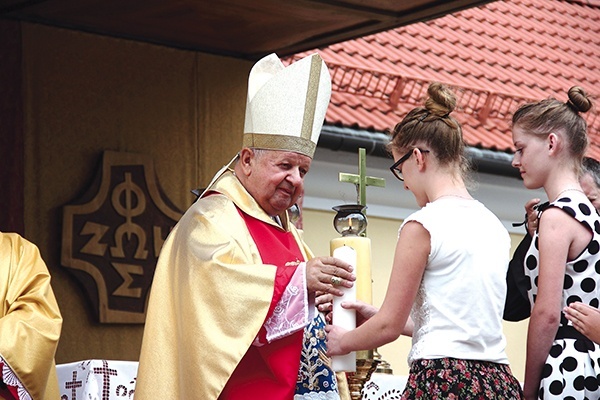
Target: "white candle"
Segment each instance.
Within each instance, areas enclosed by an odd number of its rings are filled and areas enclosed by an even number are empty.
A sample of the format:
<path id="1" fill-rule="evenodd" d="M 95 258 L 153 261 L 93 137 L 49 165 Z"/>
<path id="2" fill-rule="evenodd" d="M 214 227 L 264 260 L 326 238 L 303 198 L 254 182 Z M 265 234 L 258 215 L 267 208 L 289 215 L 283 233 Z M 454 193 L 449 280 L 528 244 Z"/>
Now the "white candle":
<path id="1" fill-rule="evenodd" d="M 334 296 L 333 305 L 333 324 L 341 327 L 347 330 L 351 330 L 356 328 L 356 314 L 355 310 L 349 310 L 341 307 L 342 301 L 356 301 L 356 284 L 352 288 L 338 287 L 344 292 L 342 297 Z M 332 357 L 332 367 L 334 371 L 356 372 L 356 353 L 352 352 L 345 355 Z M 333 257 L 340 259 L 353 266 L 356 271 L 357 257 L 356 249 L 346 245 L 344 245 L 333 250 Z"/>
<path id="2" fill-rule="evenodd" d="M 348 246 L 353 248 L 356 251 L 357 263 L 352 265 L 355 267 L 354 272 L 356 276 L 355 287 L 356 285 L 356 298 L 368 304 L 372 304 L 372 286 L 371 263 L 371 241 L 368 237 L 354 236 L 345 236 L 332 239 L 330 242 L 330 254 L 333 255 L 333 253 L 339 246 Z"/>

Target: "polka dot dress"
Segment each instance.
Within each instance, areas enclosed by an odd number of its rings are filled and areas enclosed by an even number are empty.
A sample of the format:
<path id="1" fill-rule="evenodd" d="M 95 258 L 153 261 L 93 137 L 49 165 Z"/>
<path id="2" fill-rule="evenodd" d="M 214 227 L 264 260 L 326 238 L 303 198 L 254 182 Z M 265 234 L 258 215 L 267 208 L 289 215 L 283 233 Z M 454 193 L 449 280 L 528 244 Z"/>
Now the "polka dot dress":
<path id="1" fill-rule="evenodd" d="M 544 367 L 540 386 L 539 399 L 554 399 L 569 400 L 600 399 L 599 379 L 600 375 L 600 350 L 599 346 L 577 332 L 561 311 L 561 319 L 557 335 L 552 345 Z M 564 280 L 562 306 L 578 301 L 598 308 L 600 291 L 600 217 L 582 192 L 568 191 L 573 197 L 561 197 L 549 205 L 560 208 L 593 231 L 593 237 L 589 244 L 579 257 L 566 264 L 566 272 Z M 535 303 L 539 265 L 538 235 L 536 231 L 525 260 L 525 273 L 530 279 L 530 287 L 528 293 L 531 304 Z"/>

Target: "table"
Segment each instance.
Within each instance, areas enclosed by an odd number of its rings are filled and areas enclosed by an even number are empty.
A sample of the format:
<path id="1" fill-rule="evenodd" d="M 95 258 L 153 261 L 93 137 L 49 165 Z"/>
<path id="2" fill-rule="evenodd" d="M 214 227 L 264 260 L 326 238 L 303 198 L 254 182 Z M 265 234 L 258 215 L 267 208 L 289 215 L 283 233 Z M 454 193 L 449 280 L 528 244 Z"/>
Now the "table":
<path id="1" fill-rule="evenodd" d="M 57 373 L 61 395 L 60 400 L 116 400 L 133 399 L 138 366 L 138 362 L 132 361 L 100 360 L 95 359 L 57 365 Z"/>

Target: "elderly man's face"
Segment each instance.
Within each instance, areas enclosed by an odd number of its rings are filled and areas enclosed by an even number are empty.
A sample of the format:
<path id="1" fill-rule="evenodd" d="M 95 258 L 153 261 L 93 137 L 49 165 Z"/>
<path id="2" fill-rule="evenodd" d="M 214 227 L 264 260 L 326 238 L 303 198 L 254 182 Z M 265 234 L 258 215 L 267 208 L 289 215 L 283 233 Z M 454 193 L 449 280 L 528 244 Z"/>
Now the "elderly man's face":
<path id="1" fill-rule="evenodd" d="M 281 214 L 295 203 L 303 191 L 304 177 L 309 170 L 312 159 L 308 156 L 293 152 L 266 150 L 255 151 L 250 149 L 243 149 L 240 155 L 240 163 L 245 178 L 241 180 L 248 191 L 268 214 L 272 216 Z"/>
<path id="2" fill-rule="evenodd" d="M 600 190 L 589 173 L 585 173 L 580 179 L 580 184 L 584 192 L 594 207 L 598 210 L 600 210 Z"/>

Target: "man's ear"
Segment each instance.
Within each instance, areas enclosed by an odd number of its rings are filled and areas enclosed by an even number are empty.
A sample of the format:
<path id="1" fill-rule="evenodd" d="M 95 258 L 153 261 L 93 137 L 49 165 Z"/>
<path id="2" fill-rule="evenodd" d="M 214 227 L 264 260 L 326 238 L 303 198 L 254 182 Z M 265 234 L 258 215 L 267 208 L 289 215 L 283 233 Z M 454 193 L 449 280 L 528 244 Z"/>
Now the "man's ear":
<path id="1" fill-rule="evenodd" d="M 252 169 L 252 164 L 254 160 L 254 153 L 252 149 L 245 147 L 240 152 L 240 158 L 238 162 L 245 176 L 249 176 Z"/>

